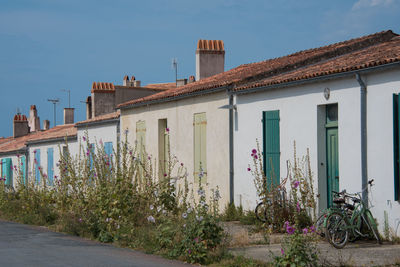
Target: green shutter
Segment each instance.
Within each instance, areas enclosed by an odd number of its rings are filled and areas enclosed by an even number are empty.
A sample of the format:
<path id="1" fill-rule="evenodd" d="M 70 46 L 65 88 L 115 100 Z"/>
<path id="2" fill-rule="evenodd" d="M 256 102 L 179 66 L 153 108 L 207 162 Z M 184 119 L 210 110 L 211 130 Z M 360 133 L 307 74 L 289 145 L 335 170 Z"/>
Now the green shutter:
<path id="1" fill-rule="evenodd" d="M 27 156 L 23 155 L 21 157 L 21 165 L 22 177 L 22 181 L 24 185 L 27 185 L 26 172 L 26 157 Z"/>
<path id="2" fill-rule="evenodd" d="M 5 185 L 12 186 L 13 186 L 13 169 L 12 162 L 11 158 L 6 158 L 3 162 L 3 174 L 6 179 L 5 184 Z"/>
<path id="3" fill-rule="evenodd" d="M 393 156 L 394 164 L 394 196 L 395 200 L 400 200 L 400 172 L 399 163 L 400 145 L 400 141 L 399 143 L 400 137 L 399 125 L 400 111 L 399 98 L 400 96 L 397 94 L 393 94 L 393 146 L 394 158 Z"/>
<path id="4" fill-rule="evenodd" d="M 145 155 L 145 146 L 146 132 L 146 128 L 145 121 L 138 121 L 136 124 L 136 135 L 138 147 L 139 155 L 141 160 L 143 161 L 145 159 L 143 159 Z"/>
<path id="5" fill-rule="evenodd" d="M 36 149 L 35 152 L 36 150 L 35 157 L 36 163 L 35 167 L 35 171 L 36 183 L 39 183 L 40 181 L 40 172 L 39 168 L 41 163 L 40 162 L 40 149 Z"/>
<path id="6" fill-rule="evenodd" d="M 48 148 L 47 153 L 47 169 L 48 181 L 49 185 L 53 185 L 54 171 L 54 167 L 53 152 L 54 152 L 53 148 Z"/>
<path id="7" fill-rule="evenodd" d="M 272 180 L 274 184 L 280 184 L 280 140 L 279 119 L 279 110 L 275 110 L 273 111 L 263 111 L 263 138 L 264 172 L 267 178 L 267 184 Z"/>
<path id="8" fill-rule="evenodd" d="M 207 162 L 206 151 L 207 153 L 206 146 L 206 128 L 207 124 L 206 113 L 199 113 L 194 115 L 194 175 L 195 181 L 199 181 L 199 176 L 202 172 L 203 176 L 202 177 L 202 182 L 207 182 Z"/>

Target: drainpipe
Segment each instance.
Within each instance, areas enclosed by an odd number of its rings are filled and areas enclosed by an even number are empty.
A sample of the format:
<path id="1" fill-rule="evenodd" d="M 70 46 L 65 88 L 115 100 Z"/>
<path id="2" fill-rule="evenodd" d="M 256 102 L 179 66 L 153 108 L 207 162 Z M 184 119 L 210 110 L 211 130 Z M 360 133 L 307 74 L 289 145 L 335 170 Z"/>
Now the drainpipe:
<path id="1" fill-rule="evenodd" d="M 356 73 L 356 78 L 360 86 L 360 97 L 361 131 L 361 170 L 362 192 L 362 199 L 364 204 L 368 206 L 368 191 L 367 160 L 367 88 L 359 73 Z"/>
<path id="2" fill-rule="evenodd" d="M 233 105 L 234 105 L 233 100 L 233 95 L 229 93 L 229 106 L 233 108 L 229 108 L 229 164 L 230 176 L 229 180 L 230 190 L 230 204 L 234 204 L 234 147 L 233 132 L 234 128 L 233 121 L 234 110 Z"/>

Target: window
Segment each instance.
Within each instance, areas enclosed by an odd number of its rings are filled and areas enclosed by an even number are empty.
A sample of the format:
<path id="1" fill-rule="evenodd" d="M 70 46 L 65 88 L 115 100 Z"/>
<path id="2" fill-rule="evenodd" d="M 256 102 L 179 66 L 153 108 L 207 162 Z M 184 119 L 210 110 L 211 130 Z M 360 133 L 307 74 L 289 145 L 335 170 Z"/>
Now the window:
<path id="1" fill-rule="evenodd" d="M 194 115 L 194 123 L 193 121 L 194 129 L 194 175 L 195 181 L 200 181 L 205 183 L 207 180 L 207 172 L 206 147 L 206 125 L 207 127 L 206 113 L 198 113 Z"/>
<path id="2" fill-rule="evenodd" d="M 54 169 L 53 152 L 54 152 L 53 148 L 48 148 L 47 151 L 47 167 L 48 183 L 51 185 L 53 185 L 54 173 Z"/>
<path id="3" fill-rule="evenodd" d="M 169 139 L 168 132 L 167 119 L 159 119 L 158 122 L 158 139 L 159 161 L 159 174 L 160 178 L 164 177 L 164 174 L 168 173 L 169 155 Z"/>
<path id="4" fill-rule="evenodd" d="M 395 200 L 399 201 L 400 199 L 400 168 L 399 164 L 400 148 L 400 128 L 399 130 L 400 122 L 400 95 L 398 94 L 393 94 L 393 136 L 394 166 L 394 196 Z"/>
<path id="5" fill-rule="evenodd" d="M 107 154 L 107 158 L 109 165 L 110 169 L 111 168 L 111 164 L 113 152 L 113 147 L 112 142 L 105 142 L 104 145 L 104 149 L 106 156 Z"/>
<path id="6" fill-rule="evenodd" d="M 3 178 L 6 178 L 5 183 L 5 185 L 9 186 L 13 186 L 13 169 L 12 162 L 11 158 L 6 158 L 2 160 L 2 172 Z"/>
<path id="7" fill-rule="evenodd" d="M 267 186 L 272 180 L 275 185 L 280 184 L 280 137 L 279 120 L 280 122 L 279 114 L 279 110 L 274 110 L 272 111 L 264 111 L 263 114 L 263 153 L 264 157 L 263 158 L 264 172 L 267 178 Z"/>
<path id="8" fill-rule="evenodd" d="M 35 151 L 34 149 L 34 155 L 35 173 L 36 183 L 39 183 L 40 181 L 40 175 L 41 177 L 40 171 L 40 167 L 41 169 L 40 164 L 41 164 L 40 161 L 40 149 L 36 149 Z"/>

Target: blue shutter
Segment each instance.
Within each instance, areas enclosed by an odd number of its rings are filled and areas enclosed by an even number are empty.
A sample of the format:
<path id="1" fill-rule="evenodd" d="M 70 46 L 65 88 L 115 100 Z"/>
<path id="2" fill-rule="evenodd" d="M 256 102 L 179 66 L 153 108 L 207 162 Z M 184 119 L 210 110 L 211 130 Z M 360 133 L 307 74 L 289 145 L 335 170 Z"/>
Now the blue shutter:
<path id="1" fill-rule="evenodd" d="M 108 160 L 110 164 L 110 169 L 111 167 L 111 162 L 113 151 L 113 147 L 112 142 L 105 142 L 104 145 L 105 154 L 108 156 Z"/>
<path id="2" fill-rule="evenodd" d="M 54 170 L 53 161 L 53 148 L 48 148 L 47 153 L 47 167 L 48 183 L 51 185 L 53 185 Z"/>
<path id="3" fill-rule="evenodd" d="M 3 163 L 3 174 L 5 177 L 6 178 L 5 185 L 12 186 L 13 186 L 12 175 L 13 177 L 13 169 L 12 162 L 11 158 L 6 158 Z"/>
<path id="4" fill-rule="evenodd" d="M 19 158 L 21 158 L 21 164 L 20 168 L 21 166 L 22 177 L 22 181 L 24 185 L 27 185 L 26 172 L 26 157 L 27 156 L 23 155 Z"/>
<path id="5" fill-rule="evenodd" d="M 279 120 L 280 122 L 279 114 L 279 110 L 272 111 L 263 111 L 263 156 L 264 172 L 267 178 L 267 185 L 271 180 L 277 186 L 280 182 L 280 137 Z"/>
<path id="6" fill-rule="evenodd" d="M 95 149 L 95 148 L 94 144 L 89 144 L 89 148 L 90 156 L 89 154 L 90 166 L 91 171 L 93 168 L 93 157 Z"/>
<path id="7" fill-rule="evenodd" d="M 41 163 L 40 162 L 40 149 L 36 149 L 35 158 L 36 162 L 35 167 L 35 173 L 36 183 L 39 183 L 40 181 L 40 173 L 39 168 Z"/>

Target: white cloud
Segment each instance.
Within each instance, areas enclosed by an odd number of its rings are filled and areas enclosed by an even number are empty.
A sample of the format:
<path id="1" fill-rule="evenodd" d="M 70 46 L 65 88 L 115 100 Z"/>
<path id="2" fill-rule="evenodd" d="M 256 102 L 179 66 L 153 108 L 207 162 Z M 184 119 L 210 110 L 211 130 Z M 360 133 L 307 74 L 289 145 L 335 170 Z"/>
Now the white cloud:
<path id="1" fill-rule="evenodd" d="M 382 6 L 387 6 L 391 5 L 394 1 L 395 0 L 359 0 L 353 5 L 352 10 L 354 10 L 371 7 Z"/>

